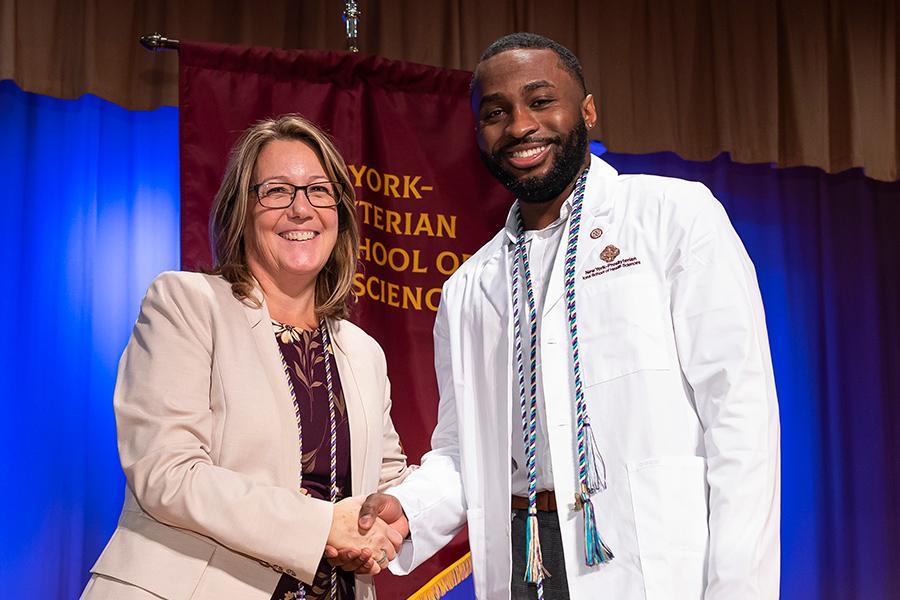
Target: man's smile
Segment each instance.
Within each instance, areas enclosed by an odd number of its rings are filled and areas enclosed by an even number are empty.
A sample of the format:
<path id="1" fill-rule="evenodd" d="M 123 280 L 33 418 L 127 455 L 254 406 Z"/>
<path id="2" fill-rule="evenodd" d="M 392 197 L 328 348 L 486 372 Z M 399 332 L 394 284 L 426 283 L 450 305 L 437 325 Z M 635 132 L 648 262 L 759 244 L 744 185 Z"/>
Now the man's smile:
<path id="1" fill-rule="evenodd" d="M 525 170 L 532 168 L 542 163 L 549 153 L 550 145 L 548 142 L 540 145 L 508 152 L 506 154 L 507 161 L 516 169 Z"/>

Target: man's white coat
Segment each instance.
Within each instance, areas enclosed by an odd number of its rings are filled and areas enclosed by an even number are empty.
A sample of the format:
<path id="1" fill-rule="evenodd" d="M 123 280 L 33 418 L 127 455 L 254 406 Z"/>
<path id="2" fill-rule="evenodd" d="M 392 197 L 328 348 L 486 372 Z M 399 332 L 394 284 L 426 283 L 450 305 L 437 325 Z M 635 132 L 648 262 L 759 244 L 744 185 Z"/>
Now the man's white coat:
<path id="1" fill-rule="evenodd" d="M 720 204 L 702 184 L 645 175 L 618 175 L 613 168 L 594 156 L 587 183 L 576 265 L 576 295 L 580 350 L 588 412 L 607 471 L 608 489 L 593 496 L 598 530 L 615 555 L 613 562 L 597 567 L 584 566 L 583 520 L 574 505 L 577 477 L 571 349 L 565 311 L 563 276 L 564 237 L 554 266 L 542 312 L 541 365 L 554 479 L 571 598 L 631 600 L 765 600 L 778 598 L 779 568 L 780 466 L 778 411 L 763 310 L 754 268 Z M 519 401 L 512 366 L 513 331 L 509 282 L 511 247 L 503 230 L 447 280 L 435 326 L 436 370 L 441 396 L 437 426 L 421 468 L 391 492 L 400 498 L 410 522 L 411 536 L 390 568 L 398 574 L 409 572 L 449 541 L 467 520 L 476 593 L 482 599 L 508 599 L 511 568 L 510 529 L 510 439 L 520 439 L 521 423 L 511 421 L 511 403 Z"/>

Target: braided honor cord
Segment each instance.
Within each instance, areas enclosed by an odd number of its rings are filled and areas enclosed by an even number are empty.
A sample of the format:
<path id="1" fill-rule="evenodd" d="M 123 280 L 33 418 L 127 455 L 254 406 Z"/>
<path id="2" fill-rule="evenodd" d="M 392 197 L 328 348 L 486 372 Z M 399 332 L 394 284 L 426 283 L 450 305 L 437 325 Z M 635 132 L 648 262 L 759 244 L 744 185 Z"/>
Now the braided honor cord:
<path id="1" fill-rule="evenodd" d="M 322 341 L 322 353 L 324 360 L 328 397 L 330 436 L 330 499 L 332 503 L 337 502 L 336 454 L 337 444 L 336 421 L 334 395 L 330 356 L 330 343 L 326 320 L 322 319 L 319 326 L 320 334 Z M 302 454 L 303 453 L 301 412 L 287 362 L 282 352 L 282 363 L 294 407 L 296 421 L 299 437 L 300 464 L 298 488 L 302 489 L 303 485 Z M 336 600 L 337 584 L 336 570 L 332 566 L 330 576 L 330 600 Z M 301 582 L 294 599 L 301 600 L 306 598 L 306 586 Z"/>
<path id="2" fill-rule="evenodd" d="M 567 316 L 571 343 L 574 375 L 577 428 L 577 442 L 580 490 L 576 493 L 575 504 L 584 514 L 585 548 L 585 564 L 592 566 L 610 561 L 614 556 L 597 532 L 594 510 L 590 495 L 606 488 L 605 469 L 600 474 L 603 463 L 594 438 L 584 399 L 580 362 L 575 293 L 575 270 L 577 254 L 577 246 L 587 174 L 586 169 L 576 184 L 565 257 L 565 275 L 564 280 Z"/>
<path id="3" fill-rule="evenodd" d="M 320 321 L 320 329 L 323 347 L 323 355 L 325 359 L 325 369 L 328 398 L 330 434 L 330 499 L 332 503 L 337 503 L 336 452 L 337 443 L 335 405 L 330 357 L 331 350 L 327 324 L 324 318 Z M 336 569 L 332 566 L 330 576 L 330 600 L 336 599 L 337 578 Z"/>
<path id="4" fill-rule="evenodd" d="M 535 304 L 528 257 L 525 247 L 524 226 L 522 222 L 521 213 L 517 211 L 518 231 L 512 273 L 512 297 L 516 363 L 517 369 L 528 482 L 528 495 L 529 505 L 526 532 L 526 545 L 527 551 L 525 575 L 525 582 L 536 583 L 538 600 L 543 600 L 543 578 L 548 574 L 543 565 L 539 538 L 536 502 L 536 423 L 537 418 L 536 393 L 536 331 L 537 325 Z M 526 390 L 520 316 L 519 289 L 519 264 L 523 269 L 528 309 L 530 330 L 530 385 L 527 395 Z"/>
<path id="5" fill-rule="evenodd" d="M 527 470 L 529 507 L 526 534 L 527 555 L 526 559 L 525 582 L 536 583 L 538 600 L 543 600 L 543 578 L 549 575 L 543 566 L 538 531 L 536 503 L 536 371 L 537 321 L 529 260 L 525 247 L 525 233 L 521 213 L 517 208 L 516 214 L 518 227 L 512 271 L 512 306 L 516 365 L 518 378 Z M 585 552 L 585 564 L 591 566 L 610 561 L 614 557 L 597 532 L 594 510 L 590 495 L 606 488 L 605 467 L 594 438 L 584 399 L 579 350 L 575 296 L 575 269 L 582 208 L 588 170 L 584 170 L 576 183 L 566 246 L 564 279 L 567 317 L 571 342 L 575 387 L 579 473 L 579 489 L 576 495 L 576 508 L 584 512 Z M 520 264 L 525 287 L 530 329 L 529 386 L 526 394 L 525 374 L 520 317 Z"/>

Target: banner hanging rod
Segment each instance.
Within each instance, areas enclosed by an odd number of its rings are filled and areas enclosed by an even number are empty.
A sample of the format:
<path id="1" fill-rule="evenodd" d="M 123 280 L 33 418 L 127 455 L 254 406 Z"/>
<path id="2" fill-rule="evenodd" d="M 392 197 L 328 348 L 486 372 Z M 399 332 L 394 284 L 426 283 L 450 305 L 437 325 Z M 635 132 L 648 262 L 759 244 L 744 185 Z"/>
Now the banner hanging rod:
<path id="1" fill-rule="evenodd" d="M 362 14 L 357 1 L 350 0 L 345 3 L 344 11 L 342 15 L 345 24 L 346 42 L 348 51 L 355 53 L 359 52 L 359 43 L 358 39 L 359 29 L 359 18 Z M 142 46 L 146 49 L 154 52 L 162 50 L 179 50 L 180 46 L 179 40 L 172 39 L 168 38 L 157 32 L 152 34 L 140 36 L 139 41 Z"/>
<path id="2" fill-rule="evenodd" d="M 140 36 L 139 41 L 142 46 L 149 51 L 172 50 L 179 50 L 180 46 L 179 40 L 169 39 L 158 33 L 152 33 L 154 34 Z"/>

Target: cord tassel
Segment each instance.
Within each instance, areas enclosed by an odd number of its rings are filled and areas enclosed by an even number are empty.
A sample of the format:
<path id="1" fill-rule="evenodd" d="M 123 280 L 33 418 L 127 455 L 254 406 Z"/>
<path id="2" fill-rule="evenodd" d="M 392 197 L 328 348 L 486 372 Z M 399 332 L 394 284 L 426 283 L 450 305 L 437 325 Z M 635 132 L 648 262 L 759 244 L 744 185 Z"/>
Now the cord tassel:
<path id="1" fill-rule="evenodd" d="M 550 574 L 543 565 L 538 529 L 538 520 L 536 512 L 533 514 L 529 514 L 526 529 L 526 541 L 527 551 L 525 577 L 525 581 L 529 583 L 540 583 L 544 577 L 549 577 Z"/>
<path id="2" fill-rule="evenodd" d="M 593 433 L 591 425 L 588 421 L 584 427 L 586 442 L 587 446 L 586 453 L 586 482 L 589 495 L 603 491 L 607 488 L 605 463 L 600 452 Z"/>
<path id="3" fill-rule="evenodd" d="M 580 497 L 580 502 L 584 515 L 585 539 L 585 561 L 587 566 L 593 566 L 611 561 L 614 557 L 613 553 L 605 544 L 597 531 L 594 508 L 589 495 L 584 489 Z"/>

